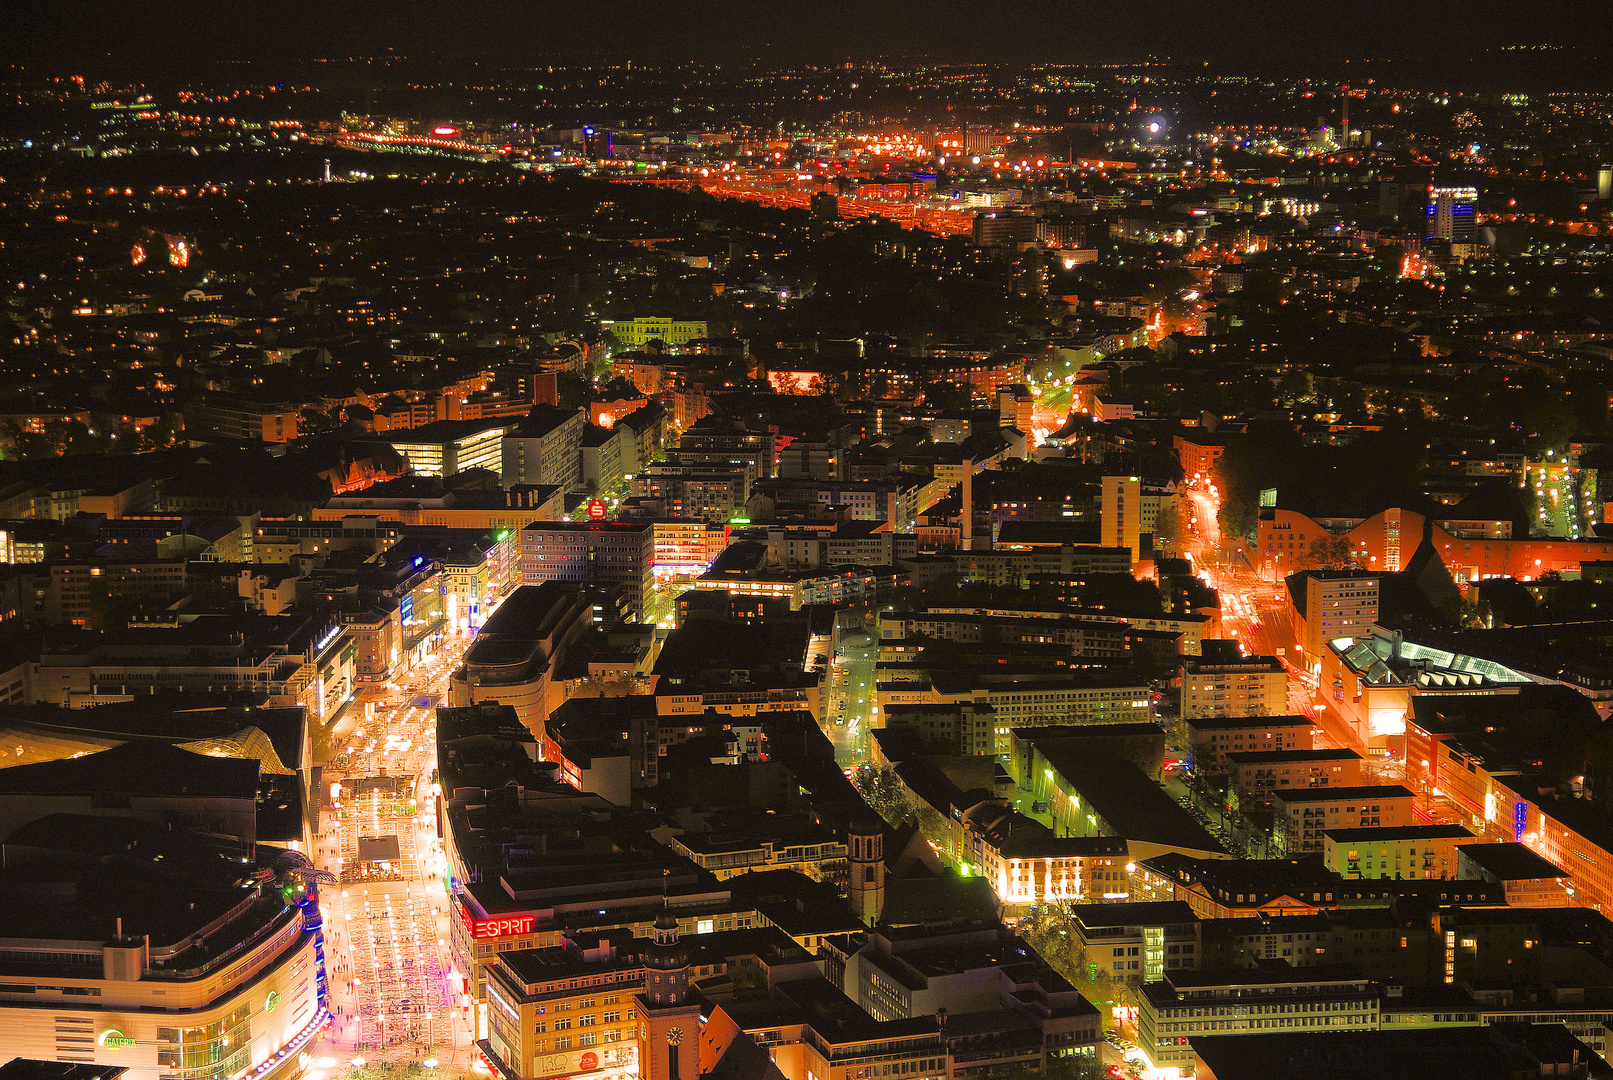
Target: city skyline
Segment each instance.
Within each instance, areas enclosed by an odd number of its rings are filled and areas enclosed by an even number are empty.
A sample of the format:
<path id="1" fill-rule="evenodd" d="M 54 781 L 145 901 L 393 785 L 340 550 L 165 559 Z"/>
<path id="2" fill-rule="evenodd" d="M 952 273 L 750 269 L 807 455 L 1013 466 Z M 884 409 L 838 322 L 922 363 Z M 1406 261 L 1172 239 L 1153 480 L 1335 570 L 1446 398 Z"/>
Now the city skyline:
<path id="1" fill-rule="evenodd" d="M 5 57 L 12 62 L 59 65 L 94 59 L 127 65 L 256 60 L 283 62 L 322 56 L 403 54 L 517 63 L 526 55 L 544 62 L 605 59 L 674 65 L 686 59 L 783 64 L 881 56 L 959 62 L 1240 61 L 1260 66 L 1384 58 L 1415 59 L 1457 75 L 1464 60 L 1498 50 L 1547 46 L 1594 58 L 1613 45 L 1613 37 L 1594 2 L 1559 0 L 1533 7 L 1527 26 L 1516 22 L 1514 7 L 1489 0 L 1460 4 L 1444 0 L 1357 0 L 1323 7 L 1291 0 L 1264 5 L 1146 4 L 1131 0 L 1097 0 L 1074 7 L 1045 0 L 1015 0 L 987 7 L 955 0 L 758 7 L 739 3 L 664 3 L 624 0 L 588 5 L 503 0 L 327 5 L 299 0 L 221 15 L 215 6 L 183 0 L 160 0 L 128 10 L 66 0 L 21 0 L 10 11 Z"/>

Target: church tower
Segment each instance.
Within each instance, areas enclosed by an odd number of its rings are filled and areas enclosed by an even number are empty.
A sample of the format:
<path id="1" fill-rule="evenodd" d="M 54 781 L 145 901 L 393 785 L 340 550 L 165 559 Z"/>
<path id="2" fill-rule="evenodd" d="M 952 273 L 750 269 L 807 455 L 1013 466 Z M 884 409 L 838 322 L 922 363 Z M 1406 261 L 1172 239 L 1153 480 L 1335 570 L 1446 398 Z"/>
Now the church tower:
<path id="1" fill-rule="evenodd" d="M 884 823 L 876 817 L 871 816 L 851 821 L 847 831 L 848 867 L 849 871 L 848 898 L 854 914 L 867 925 L 873 926 L 878 923 L 884 906 L 886 869 L 883 855 Z"/>
<path id="2" fill-rule="evenodd" d="M 646 951 L 644 991 L 634 997 L 641 1080 L 698 1080 L 700 1072 L 699 1051 L 699 1005 L 688 1000 L 689 966 L 688 951 L 679 941 L 678 922 L 670 910 L 664 908 L 654 924 L 652 943 Z"/>

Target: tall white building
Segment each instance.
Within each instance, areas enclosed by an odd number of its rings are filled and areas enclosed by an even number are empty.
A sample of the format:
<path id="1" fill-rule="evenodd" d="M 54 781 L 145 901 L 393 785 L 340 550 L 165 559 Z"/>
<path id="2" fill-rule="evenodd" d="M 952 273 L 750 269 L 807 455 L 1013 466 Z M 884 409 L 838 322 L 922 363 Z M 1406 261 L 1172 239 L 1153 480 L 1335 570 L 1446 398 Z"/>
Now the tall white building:
<path id="1" fill-rule="evenodd" d="M 1436 239 L 1459 243 L 1473 243 L 1476 239 L 1476 222 L 1474 211 L 1478 191 L 1472 187 L 1430 187 L 1426 207 L 1425 239 Z"/>
<path id="2" fill-rule="evenodd" d="M 1313 670 L 1319 670 L 1321 660 L 1329 642 L 1341 638 L 1356 639 L 1369 636 L 1379 614 L 1379 575 L 1357 570 L 1337 571 L 1314 570 L 1300 573 L 1289 579 L 1292 600 L 1297 601 L 1301 594 L 1296 584 L 1304 586 L 1300 641 L 1306 664 Z"/>

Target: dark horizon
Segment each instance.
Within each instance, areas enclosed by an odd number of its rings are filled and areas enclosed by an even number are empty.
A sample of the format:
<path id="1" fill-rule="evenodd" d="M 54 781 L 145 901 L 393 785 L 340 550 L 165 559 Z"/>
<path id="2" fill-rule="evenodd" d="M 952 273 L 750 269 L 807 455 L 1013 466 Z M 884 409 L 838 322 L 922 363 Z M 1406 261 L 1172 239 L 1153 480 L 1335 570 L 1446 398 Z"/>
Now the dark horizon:
<path id="1" fill-rule="evenodd" d="M 199 0 L 164 0 L 113 7 L 102 0 L 18 0 L 9 6 L 0 54 L 11 65 L 57 73 L 77 65 L 110 71 L 193 67 L 240 61 L 277 63 L 384 54 L 506 63 L 631 60 L 638 63 L 723 62 L 780 66 L 882 56 L 940 62 L 1035 63 L 1158 59 L 1264 66 L 1382 58 L 1409 60 L 1483 79 L 1470 65 L 1475 58 L 1517 60 L 1499 49 L 1521 46 L 1557 46 L 1552 66 L 1579 69 L 1613 44 L 1613 23 L 1602 4 L 1571 0 L 1530 4 L 1527 23 L 1518 22 L 1519 6 L 1490 0 L 1461 4 L 1440 0 L 1360 0 L 1331 4 L 1278 0 L 1262 4 L 1213 5 L 1182 0 L 1100 0 L 1076 6 L 1045 0 L 1010 0 L 988 5 L 945 0 L 762 7 L 726 0 L 695 4 L 616 0 L 584 5 L 510 0 L 399 0 L 322 3 L 300 0 L 233 10 Z"/>

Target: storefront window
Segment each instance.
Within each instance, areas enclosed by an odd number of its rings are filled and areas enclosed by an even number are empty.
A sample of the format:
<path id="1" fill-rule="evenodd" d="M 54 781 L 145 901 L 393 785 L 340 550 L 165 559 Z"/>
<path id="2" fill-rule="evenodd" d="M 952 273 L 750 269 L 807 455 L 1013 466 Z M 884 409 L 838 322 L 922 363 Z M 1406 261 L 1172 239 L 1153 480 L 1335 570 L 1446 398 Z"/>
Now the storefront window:
<path id="1" fill-rule="evenodd" d="M 182 1028 L 163 1027 L 157 1028 L 158 1064 L 168 1070 L 163 1074 L 164 1080 L 223 1080 L 244 1070 L 249 1063 L 250 1043 L 250 1005 L 242 1004 L 227 1016 L 207 1026 Z"/>

